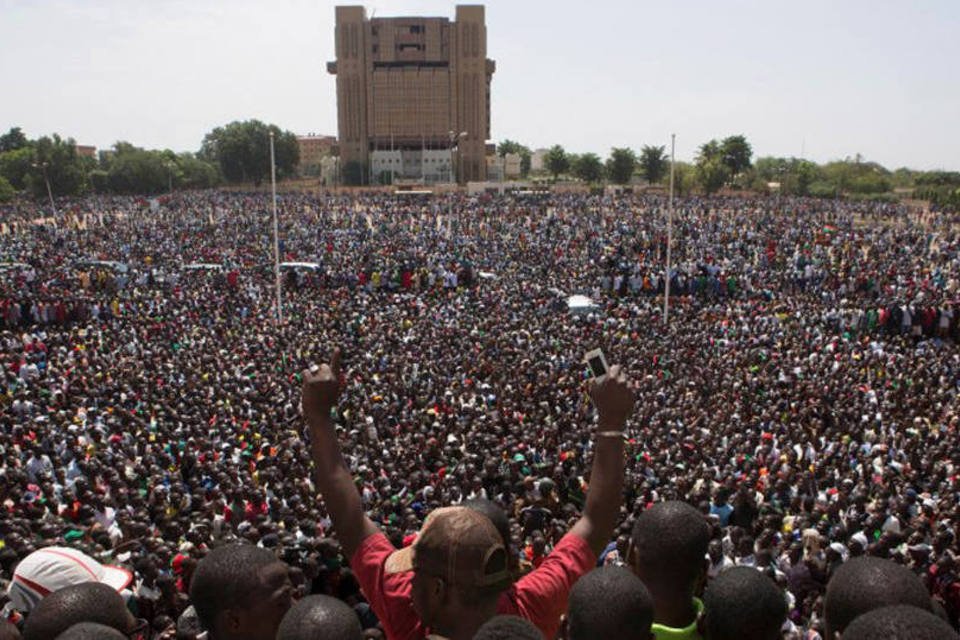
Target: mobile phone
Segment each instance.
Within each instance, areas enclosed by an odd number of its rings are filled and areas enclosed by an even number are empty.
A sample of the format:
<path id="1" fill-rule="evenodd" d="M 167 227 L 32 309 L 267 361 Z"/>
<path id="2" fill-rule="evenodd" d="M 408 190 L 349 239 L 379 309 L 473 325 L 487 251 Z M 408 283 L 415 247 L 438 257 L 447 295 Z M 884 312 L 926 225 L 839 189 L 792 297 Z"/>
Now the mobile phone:
<path id="1" fill-rule="evenodd" d="M 595 349 L 587 352 L 584 356 L 584 361 L 587 365 L 590 371 L 592 377 L 599 379 L 606 375 L 609 369 L 603 352 L 599 349 Z"/>

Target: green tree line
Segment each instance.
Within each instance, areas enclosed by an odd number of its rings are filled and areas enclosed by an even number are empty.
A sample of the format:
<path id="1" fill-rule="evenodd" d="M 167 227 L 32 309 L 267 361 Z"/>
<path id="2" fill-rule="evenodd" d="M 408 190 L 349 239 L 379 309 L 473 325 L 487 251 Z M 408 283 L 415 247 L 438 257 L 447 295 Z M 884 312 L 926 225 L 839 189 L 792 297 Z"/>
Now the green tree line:
<path id="1" fill-rule="evenodd" d="M 111 149 L 101 150 L 96 158 L 79 155 L 75 139 L 54 134 L 30 140 L 18 126 L 0 136 L 0 201 L 9 200 L 20 191 L 40 199 L 47 196 L 47 184 L 53 197 L 100 193 L 152 195 L 178 189 L 200 189 L 213 187 L 225 182 L 252 182 L 258 185 L 270 177 L 269 134 L 273 132 L 278 180 L 293 174 L 299 159 L 299 150 L 295 134 L 255 120 L 233 122 L 215 129 L 206 135 L 198 153 L 145 149 L 124 141 L 116 142 Z"/>
<path id="2" fill-rule="evenodd" d="M 927 200 L 943 208 L 960 210 L 960 172 L 932 171 L 923 172 L 902 168 L 891 171 L 878 163 L 867 161 L 859 155 L 821 164 L 794 157 L 754 156 L 752 145 L 743 134 L 712 140 L 700 144 L 694 163 L 676 162 L 674 168 L 675 191 L 681 195 L 695 190 L 710 194 L 726 188 L 766 193 L 821 197 L 892 198 L 895 189 L 902 189 L 915 198 Z M 613 148 L 605 161 L 593 153 L 578 154 L 569 152 L 560 145 L 555 145 L 544 152 L 543 173 L 553 181 L 570 179 L 592 184 L 600 183 L 667 185 L 670 171 L 669 157 L 664 146 L 643 145 L 638 153 L 626 147 Z M 496 147 L 499 154 L 520 153 L 522 158 L 532 156 L 529 148 L 515 141 L 506 140 Z M 528 162 L 522 177 L 530 173 Z"/>

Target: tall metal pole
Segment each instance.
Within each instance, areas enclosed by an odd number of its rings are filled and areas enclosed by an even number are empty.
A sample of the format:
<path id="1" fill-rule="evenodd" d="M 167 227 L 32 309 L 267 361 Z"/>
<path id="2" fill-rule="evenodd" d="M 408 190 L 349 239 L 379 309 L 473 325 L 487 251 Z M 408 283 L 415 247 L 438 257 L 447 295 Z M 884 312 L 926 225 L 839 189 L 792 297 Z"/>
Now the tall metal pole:
<path id="1" fill-rule="evenodd" d="M 47 176 L 46 167 L 46 163 L 44 166 L 44 175 L 52 212 L 55 217 L 57 213 L 55 205 L 49 180 Z"/>
<path id="2" fill-rule="evenodd" d="M 667 222 L 666 274 L 663 319 L 665 327 L 668 321 L 669 309 L 670 282 L 672 237 L 672 224 L 674 203 L 675 134 L 671 134 L 671 152 L 670 185 L 669 202 Z"/>
<path id="3" fill-rule="evenodd" d="M 454 171 L 454 147 L 457 142 L 457 137 L 453 131 L 449 131 L 450 145 L 450 175 L 453 179 L 453 183 L 456 184 L 456 177 Z M 453 198 L 456 191 L 455 188 L 449 196 L 450 200 L 448 202 L 448 219 L 447 223 L 449 229 L 452 222 L 453 208 Z"/>
<path id="4" fill-rule="evenodd" d="M 276 307 L 277 323 L 281 324 L 283 320 L 282 312 L 281 287 L 281 282 L 279 266 L 279 251 L 277 205 L 275 159 L 274 140 L 274 132 L 269 132 L 270 144 L 271 175 L 272 189 L 273 236 L 274 244 L 274 264 L 276 295 Z"/>
<path id="5" fill-rule="evenodd" d="M 47 190 L 53 216 L 57 216 L 57 213 L 47 172 L 48 162 L 44 160 L 41 164 L 33 163 L 33 167 L 42 169 L 43 174 Z"/>
<path id="6" fill-rule="evenodd" d="M 457 133 L 449 131 L 450 143 L 450 173 L 453 179 L 454 188 L 453 195 L 456 195 L 459 183 L 459 165 L 455 162 L 455 158 L 459 151 L 459 143 L 461 139 L 467 137 L 468 132 L 464 131 Z M 448 229 L 452 229 L 453 203 L 452 195 L 449 202 L 448 217 Z M 458 152 L 455 154 L 455 148 Z"/>

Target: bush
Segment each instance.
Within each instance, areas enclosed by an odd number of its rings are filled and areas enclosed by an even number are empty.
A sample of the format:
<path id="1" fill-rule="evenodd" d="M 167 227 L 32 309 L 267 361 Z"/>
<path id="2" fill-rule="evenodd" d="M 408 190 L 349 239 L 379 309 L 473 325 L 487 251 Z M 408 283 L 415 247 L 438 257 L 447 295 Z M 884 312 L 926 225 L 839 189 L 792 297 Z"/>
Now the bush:
<path id="1" fill-rule="evenodd" d="M 852 194 L 850 198 L 851 200 L 863 202 L 888 203 L 896 203 L 900 201 L 894 194 L 888 193 L 875 193 L 871 194 Z"/>
<path id="2" fill-rule="evenodd" d="M 848 188 L 851 193 L 866 194 L 870 194 L 885 193 L 891 191 L 891 186 L 890 182 L 886 177 L 876 174 L 865 174 L 856 177 L 852 180 Z"/>
<path id="3" fill-rule="evenodd" d="M 835 185 L 826 181 L 815 181 L 809 187 L 809 195 L 820 198 L 831 198 L 837 196 L 837 189 Z"/>
<path id="4" fill-rule="evenodd" d="M 913 198 L 930 201 L 938 209 L 950 211 L 960 211 L 960 188 L 940 187 L 925 187 L 914 190 Z"/>

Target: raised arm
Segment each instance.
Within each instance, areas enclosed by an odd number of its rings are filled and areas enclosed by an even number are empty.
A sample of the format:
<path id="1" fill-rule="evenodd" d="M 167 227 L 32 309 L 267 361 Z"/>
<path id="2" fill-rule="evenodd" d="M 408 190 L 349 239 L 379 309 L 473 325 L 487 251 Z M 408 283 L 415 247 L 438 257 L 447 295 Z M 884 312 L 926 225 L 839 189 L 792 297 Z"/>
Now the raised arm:
<path id="1" fill-rule="evenodd" d="M 620 366 L 614 364 L 601 382 L 591 381 L 589 393 L 599 413 L 599 422 L 595 436 L 594 457 L 586 502 L 583 515 L 570 531 L 585 540 L 597 556 L 601 553 L 610 541 L 618 518 L 622 499 L 624 473 L 623 428 L 634 407 L 634 395 Z"/>
<path id="2" fill-rule="evenodd" d="M 302 411 L 309 428 L 311 454 L 314 465 L 314 478 L 321 493 L 336 530 L 336 535 L 348 560 L 353 557 L 354 553 L 365 538 L 378 532 L 376 525 L 364 515 L 361 498 L 352 476 L 343 459 L 336 431 L 330 413 L 337 403 L 340 391 L 340 367 L 341 353 L 338 348 L 334 353 L 331 363 L 313 367 L 303 372 L 302 398 Z"/>

